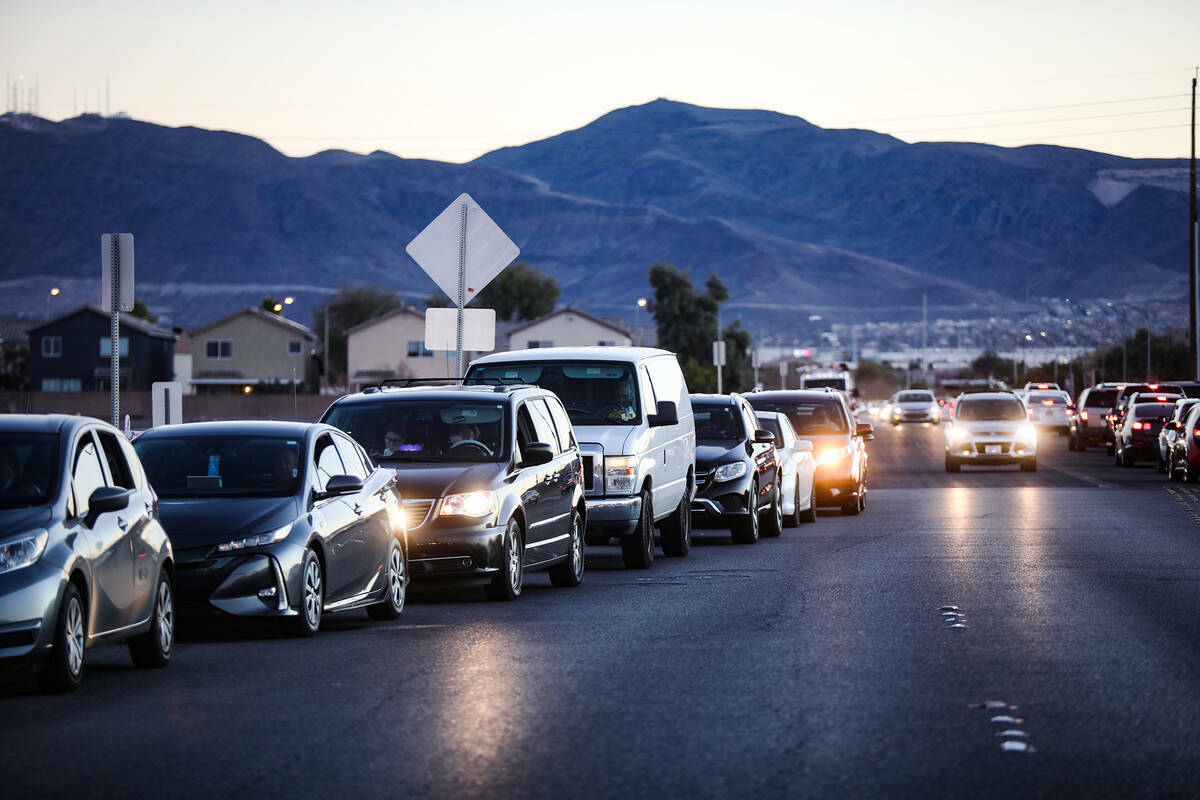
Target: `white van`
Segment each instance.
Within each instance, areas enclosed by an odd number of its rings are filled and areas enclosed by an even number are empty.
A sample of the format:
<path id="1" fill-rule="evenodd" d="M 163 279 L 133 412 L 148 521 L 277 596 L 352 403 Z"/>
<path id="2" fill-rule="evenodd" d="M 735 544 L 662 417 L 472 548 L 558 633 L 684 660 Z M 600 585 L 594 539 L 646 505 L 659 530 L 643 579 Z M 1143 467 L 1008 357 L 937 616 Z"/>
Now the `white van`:
<path id="1" fill-rule="evenodd" d="M 654 559 L 654 526 L 659 526 L 664 556 L 685 556 L 691 548 L 690 508 L 695 486 L 695 432 L 688 389 L 674 353 L 658 349 L 630 347 L 567 347 L 530 349 L 497 353 L 472 361 L 466 376 L 466 383 L 493 382 L 532 384 L 556 393 L 568 411 L 584 460 L 587 542 L 606 545 L 613 538 L 619 539 L 626 568 L 648 568 Z"/>

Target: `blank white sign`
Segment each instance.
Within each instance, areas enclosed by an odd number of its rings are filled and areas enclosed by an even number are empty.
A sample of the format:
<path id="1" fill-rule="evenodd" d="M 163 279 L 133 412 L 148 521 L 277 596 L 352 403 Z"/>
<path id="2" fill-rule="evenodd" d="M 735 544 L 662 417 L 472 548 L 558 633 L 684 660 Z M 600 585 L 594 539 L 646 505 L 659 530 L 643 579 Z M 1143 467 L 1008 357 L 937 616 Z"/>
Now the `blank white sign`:
<path id="1" fill-rule="evenodd" d="M 463 310 L 463 351 L 489 352 L 495 349 L 496 314 L 494 309 L 472 309 L 468 308 Z M 426 310 L 425 327 L 425 347 L 432 351 L 455 351 L 457 347 L 457 310 L 453 308 L 430 308 Z"/>

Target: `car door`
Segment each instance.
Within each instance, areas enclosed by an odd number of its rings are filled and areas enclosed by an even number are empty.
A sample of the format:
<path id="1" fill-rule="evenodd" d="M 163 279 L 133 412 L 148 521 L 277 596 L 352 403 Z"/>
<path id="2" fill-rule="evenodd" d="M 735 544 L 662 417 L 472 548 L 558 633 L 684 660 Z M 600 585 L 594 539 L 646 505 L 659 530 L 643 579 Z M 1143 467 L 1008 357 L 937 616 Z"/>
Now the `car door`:
<path id="1" fill-rule="evenodd" d="M 547 396 L 544 401 L 548 409 L 561 445 L 562 451 L 558 481 L 563 518 L 560 530 L 565 537 L 556 542 L 554 549 L 555 555 L 568 555 L 571 550 L 570 532 L 571 514 L 575 506 L 575 497 L 583 495 L 583 466 L 582 457 L 572 425 L 563 405 L 557 397 Z"/>
<path id="2" fill-rule="evenodd" d="M 343 496 L 343 500 L 354 514 L 353 529 L 347 538 L 342 554 L 350 581 L 348 597 L 377 587 L 378 576 L 382 575 L 381 567 L 385 563 L 391 539 L 390 524 L 381 489 L 386 491 L 386 478 L 379 474 L 372 479 L 353 442 L 343 435 L 334 432 L 333 439 L 346 474 L 361 479 L 364 487 L 357 492 Z"/>
<path id="3" fill-rule="evenodd" d="M 535 479 L 540 483 L 537 521 L 530 522 L 526 542 L 526 565 L 535 565 L 562 554 L 562 542 L 566 540 L 571 506 L 571 496 L 566 489 L 571 471 L 572 456 L 564 450 L 545 399 L 533 397 L 524 404 L 534 428 L 535 440 L 549 443 L 554 453 L 553 459 L 540 467 Z"/>
<path id="4" fill-rule="evenodd" d="M 128 533 L 128 509 L 98 514 L 89 529 L 85 521 L 89 516 L 88 500 L 96 489 L 109 485 L 99 445 L 91 428 L 87 428 L 78 437 L 74 449 L 71 478 L 71 488 L 74 506 L 87 547 L 88 557 L 93 577 L 89 630 L 90 635 L 98 635 L 133 624 L 133 561 L 131 539 Z"/>
<path id="5" fill-rule="evenodd" d="M 752 408 L 743 399 L 738 398 L 736 407 L 740 411 L 747 434 L 747 440 L 759 477 L 759 504 L 761 505 L 764 498 L 771 496 L 778 479 L 778 464 L 773 444 L 755 442 L 755 432 L 761 428 Z"/>
<path id="6" fill-rule="evenodd" d="M 330 434 L 326 432 L 318 435 L 315 439 L 309 468 L 313 475 L 313 485 L 319 499 L 314 503 L 314 525 L 323 544 L 325 556 L 326 605 L 333 604 L 345 598 L 351 591 L 356 570 L 352 564 L 354 548 L 352 542 L 358 517 L 343 497 L 322 497 L 330 478 L 347 473 Z"/>
<path id="7" fill-rule="evenodd" d="M 153 609 L 154 592 L 157 587 L 157 560 L 152 557 L 153 549 L 146 544 L 146 537 L 154 507 L 149 488 L 143 476 L 133 468 L 115 433 L 98 428 L 95 432 L 100 444 L 111 485 L 130 490 L 129 504 L 122 515 L 118 515 L 118 525 L 124 521 L 131 551 L 131 623 L 140 622 L 148 618 Z"/>

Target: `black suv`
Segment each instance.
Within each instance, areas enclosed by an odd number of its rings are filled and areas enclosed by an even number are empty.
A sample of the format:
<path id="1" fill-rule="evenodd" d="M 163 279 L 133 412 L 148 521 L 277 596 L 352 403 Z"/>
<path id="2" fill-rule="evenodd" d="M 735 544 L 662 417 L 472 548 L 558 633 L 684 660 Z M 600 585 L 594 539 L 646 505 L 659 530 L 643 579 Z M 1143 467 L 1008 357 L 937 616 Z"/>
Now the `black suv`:
<path id="1" fill-rule="evenodd" d="M 417 583 L 441 580 L 486 581 L 491 598 L 511 601 L 522 593 L 524 571 L 547 567 L 554 586 L 579 586 L 584 568 L 584 535 L 585 512 L 581 454 L 567 414 L 555 394 L 532 386 L 451 386 L 443 387 L 373 387 L 337 400 L 321 420 L 345 431 L 361 443 L 373 460 L 394 470 L 406 513 L 412 579 Z"/>
<path id="2" fill-rule="evenodd" d="M 730 528 L 735 542 L 749 544 L 756 542 L 760 534 L 759 514 L 766 514 L 761 535 L 778 536 L 782 530 L 782 505 L 778 486 L 779 466 L 775 451 L 773 434 L 761 428 L 753 409 L 740 395 L 694 394 L 690 396 L 696 431 L 696 493 L 692 503 L 692 513 L 701 517 L 711 525 Z"/>

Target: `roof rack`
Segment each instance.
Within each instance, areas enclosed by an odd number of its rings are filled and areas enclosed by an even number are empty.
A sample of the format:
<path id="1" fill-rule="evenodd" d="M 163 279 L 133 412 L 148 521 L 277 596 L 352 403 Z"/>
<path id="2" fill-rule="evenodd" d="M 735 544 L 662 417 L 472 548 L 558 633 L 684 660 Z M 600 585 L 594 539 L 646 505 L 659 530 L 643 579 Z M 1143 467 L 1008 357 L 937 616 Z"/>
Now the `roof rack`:
<path id="1" fill-rule="evenodd" d="M 368 394 L 376 393 L 390 387 L 401 388 L 412 388 L 427 385 L 443 384 L 468 388 L 479 388 L 492 387 L 492 391 L 506 391 L 519 388 L 538 388 L 532 384 L 509 382 L 501 378 L 471 378 L 469 384 L 466 379 L 442 377 L 413 377 L 411 378 L 389 378 L 381 380 L 378 384 L 364 388 L 361 393 Z"/>

